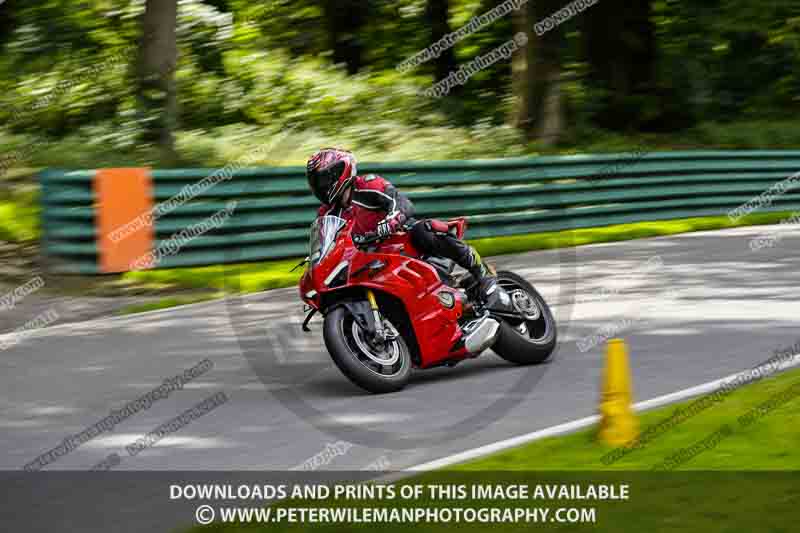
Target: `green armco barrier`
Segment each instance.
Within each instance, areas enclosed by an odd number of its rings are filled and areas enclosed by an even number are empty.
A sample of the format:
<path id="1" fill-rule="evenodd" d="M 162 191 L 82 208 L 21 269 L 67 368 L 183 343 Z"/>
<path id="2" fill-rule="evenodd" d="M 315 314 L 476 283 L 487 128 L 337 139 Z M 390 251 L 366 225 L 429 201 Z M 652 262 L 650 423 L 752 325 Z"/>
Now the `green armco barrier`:
<path id="1" fill-rule="evenodd" d="M 360 165 L 360 173 L 381 173 L 409 194 L 421 217 L 449 217 L 461 215 L 469 218 L 468 238 L 482 238 L 700 216 L 723 215 L 763 193 L 774 184 L 800 171 L 800 151 L 688 151 L 560 156 L 469 161 L 379 163 Z M 241 169 L 155 220 L 156 246 L 187 227 L 207 219 L 235 199 L 238 206 L 223 226 L 187 242 L 175 255 L 165 257 L 157 267 L 163 268 L 257 261 L 300 256 L 306 253 L 307 227 L 313 221 L 318 203 L 308 192 L 302 167 Z M 44 249 L 52 269 L 59 273 L 99 273 L 93 186 L 94 170 L 68 171 L 49 169 L 40 174 L 43 207 Z M 220 169 L 197 169 L 152 170 L 155 203 L 164 202 Z M 774 197 L 760 212 L 800 209 L 800 187 Z"/>

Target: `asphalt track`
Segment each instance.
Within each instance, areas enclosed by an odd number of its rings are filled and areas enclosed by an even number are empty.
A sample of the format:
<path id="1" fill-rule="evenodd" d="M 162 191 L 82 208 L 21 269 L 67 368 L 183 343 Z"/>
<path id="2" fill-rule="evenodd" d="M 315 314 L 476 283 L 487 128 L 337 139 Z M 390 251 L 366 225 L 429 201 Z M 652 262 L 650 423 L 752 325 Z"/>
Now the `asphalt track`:
<path id="1" fill-rule="evenodd" d="M 560 327 L 560 347 L 553 363 L 532 368 L 514 367 L 489 352 L 456 368 L 417 372 L 404 392 L 383 396 L 369 396 L 350 384 L 334 367 L 322 345 L 319 320 L 311 323 L 315 333 L 302 339 L 296 320 L 300 306 L 294 289 L 272 291 L 233 301 L 215 302 L 136 316 L 58 326 L 40 331 L 0 354 L 0 470 L 17 470 L 41 454 L 176 375 L 208 358 L 214 368 L 47 466 L 47 470 L 85 470 L 115 451 L 123 458 L 117 470 L 288 470 L 317 456 L 320 468 L 342 470 L 401 469 L 596 413 L 604 354 L 602 344 L 582 352 L 576 342 L 594 333 L 617 334 L 629 341 L 635 400 L 644 400 L 703 383 L 753 366 L 770 357 L 775 349 L 791 347 L 799 340 L 798 263 L 795 254 L 800 237 L 790 226 L 762 226 L 505 256 L 494 261 L 499 267 L 514 270 L 532 281 L 552 304 Z M 217 392 L 224 392 L 229 400 L 132 458 L 124 447 Z M 784 236 L 776 247 L 751 252 L 749 239 L 776 230 Z"/>

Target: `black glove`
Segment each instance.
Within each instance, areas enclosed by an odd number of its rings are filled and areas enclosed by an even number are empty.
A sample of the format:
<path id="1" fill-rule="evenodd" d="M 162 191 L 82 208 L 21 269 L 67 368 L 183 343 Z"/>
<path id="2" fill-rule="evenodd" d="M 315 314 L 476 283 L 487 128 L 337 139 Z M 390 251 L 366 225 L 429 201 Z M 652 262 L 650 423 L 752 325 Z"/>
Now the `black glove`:
<path id="1" fill-rule="evenodd" d="M 385 218 L 378 223 L 376 231 L 377 235 L 381 238 L 385 238 L 394 233 L 399 229 L 405 219 L 402 215 L 400 215 L 390 218 Z"/>

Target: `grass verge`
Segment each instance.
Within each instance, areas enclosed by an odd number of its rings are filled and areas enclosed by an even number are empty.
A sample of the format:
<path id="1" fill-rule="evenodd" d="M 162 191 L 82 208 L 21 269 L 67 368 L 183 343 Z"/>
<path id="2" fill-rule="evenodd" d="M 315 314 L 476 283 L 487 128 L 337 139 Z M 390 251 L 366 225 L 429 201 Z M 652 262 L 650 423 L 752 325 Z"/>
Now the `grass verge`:
<path id="1" fill-rule="evenodd" d="M 134 314 L 164 309 L 213 300 L 222 296 L 219 294 L 200 294 L 193 295 L 166 297 L 152 302 L 130 305 L 119 310 L 117 314 L 122 315 Z"/>
<path id="2" fill-rule="evenodd" d="M 796 422 L 800 417 L 800 370 L 793 370 L 733 391 L 720 402 L 664 432 L 641 448 L 633 450 L 616 462 L 607 465 L 600 459 L 614 449 L 597 441 L 594 428 L 570 435 L 545 439 L 504 452 L 457 466 L 456 470 L 472 471 L 523 470 L 587 471 L 636 470 L 650 470 L 682 450 L 688 449 L 724 427 L 731 428 L 716 444 L 678 467 L 685 470 L 728 470 L 732 471 L 753 470 L 800 470 L 800 451 L 796 445 L 800 440 L 800 426 Z M 668 419 L 675 413 L 691 404 L 695 399 L 640 414 L 642 430 Z M 773 399 L 786 400 L 753 421 L 742 423 L 740 419 Z"/>
<path id="3" fill-rule="evenodd" d="M 481 254 L 487 257 L 522 252 L 629 240 L 641 238 L 664 236 L 700 231 L 734 228 L 744 226 L 774 224 L 792 215 L 792 212 L 778 212 L 751 214 L 734 223 L 726 216 L 702 217 L 662 221 L 643 222 L 600 227 L 506 237 L 473 240 L 469 242 L 478 249 Z"/>
<path id="4" fill-rule="evenodd" d="M 426 511 L 460 509 L 538 510 L 538 520 L 497 524 L 505 532 L 586 530 L 622 533 L 693 531 L 727 532 L 747 531 L 796 532 L 797 511 L 800 501 L 797 473 L 800 463 L 796 446 L 800 432 L 796 421 L 800 415 L 800 371 L 795 370 L 740 388 L 696 416 L 672 428 L 610 468 L 599 460 L 611 448 L 596 443 L 593 430 L 543 440 L 444 471 L 440 470 L 401 480 L 396 486 L 396 493 L 402 493 L 399 485 L 421 485 L 421 497 L 360 499 L 328 498 L 320 501 L 297 498 L 275 504 L 270 510 L 273 517 L 287 516 L 291 509 L 327 508 L 332 510 L 368 508 L 396 511 L 409 507 Z M 428 521 L 424 517 L 413 523 L 360 523 L 343 520 L 334 531 L 449 531 L 458 526 L 459 531 L 486 531 L 488 524 L 475 521 Z M 317 530 L 321 527 L 295 514 L 295 523 L 243 523 L 220 523 L 190 531 L 236 532 L 274 530 L 298 532 Z M 569 498 L 547 496 L 546 486 L 558 488 L 579 485 L 586 494 L 588 486 L 627 486 L 628 498 Z M 651 471 L 654 465 L 705 440 L 721 428 L 729 428 L 726 437 L 701 450 L 675 472 Z M 660 422 L 686 404 L 679 404 L 648 412 L 641 417 L 644 426 Z M 462 495 L 430 492 L 432 486 L 464 487 Z M 558 512 L 577 508 L 585 519 L 568 522 L 569 513 Z M 526 486 L 529 494 L 521 498 L 506 489 L 516 486 Z M 473 493 L 475 487 L 494 487 L 490 495 Z M 744 416 L 751 422 L 743 425 Z"/>
<path id="5" fill-rule="evenodd" d="M 297 265 L 300 258 L 259 263 L 227 265 L 217 265 L 204 267 L 184 268 L 129 272 L 123 275 L 123 281 L 133 282 L 155 289 L 213 289 L 225 294 L 234 293 L 248 293 L 293 286 L 298 282 L 303 272 L 302 267 L 290 273 L 293 267 Z"/>

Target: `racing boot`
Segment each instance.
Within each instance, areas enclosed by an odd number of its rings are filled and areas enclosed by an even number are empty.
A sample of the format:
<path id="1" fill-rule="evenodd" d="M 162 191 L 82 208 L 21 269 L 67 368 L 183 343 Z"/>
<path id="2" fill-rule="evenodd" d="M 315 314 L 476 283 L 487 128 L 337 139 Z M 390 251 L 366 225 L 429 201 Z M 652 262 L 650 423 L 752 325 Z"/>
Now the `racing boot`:
<path id="1" fill-rule="evenodd" d="M 470 266 L 468 270 L 472 276 L 477 282 L 476 295 L 481 304 L 487 303 L 490 296 L 495 292 L 497 285 L 496 273 L 492 267 L 484 262 L 477 251 L 470 246 L 471 257 L 470 258 Z"/>

